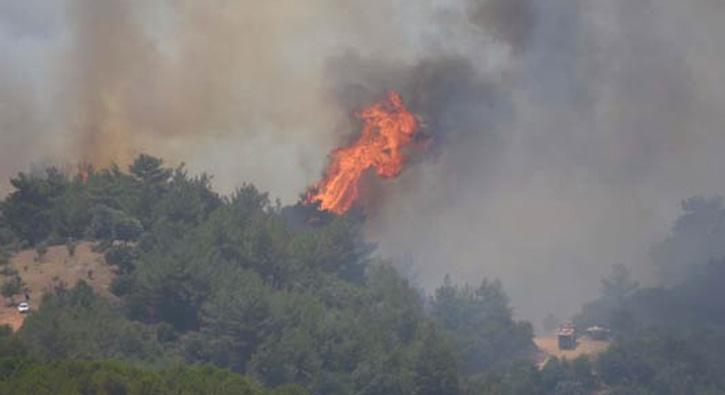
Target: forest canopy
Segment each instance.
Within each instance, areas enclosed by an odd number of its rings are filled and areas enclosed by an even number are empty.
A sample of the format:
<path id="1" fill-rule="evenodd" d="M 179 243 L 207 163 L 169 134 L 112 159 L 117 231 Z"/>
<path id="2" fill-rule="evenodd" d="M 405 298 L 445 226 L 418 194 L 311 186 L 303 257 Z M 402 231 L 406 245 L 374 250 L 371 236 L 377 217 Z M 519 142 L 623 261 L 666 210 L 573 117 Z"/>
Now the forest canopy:
<path id="1" fill-rule="evenodd" d="M 48 362 L 118 360 L 144 369 L 209 364 L 243 374 L 267 386 L 299 385 L 316 394 L 424 394 L 441 387 L 459 394 L 466 377 L 528 357 L 533 348 L 531 325 L 516 322 L 500 283 L 485 281 L 477 287 L 459 287 L 448 282 L 430 299 L 399 274 L 390 262 L 380 259 L 360 231 L 365 217 L 359 212 L 338 216 L 301 205 L 283 207 L 248 183 L 227 197 L 212 191 L 210 175 L 190 176 L 183 167 L 167 168 L 161 159 L 141 154 L 126 172 L 117 167 L 70 176 L 52 168 L 42 175 L 20 174 L 11 181 L 15 189 L 1 204 L 0 240 L 5 251 L 93 241 L 117 274 L 111 287 L 115 300 L 105 300 L 83 282 L 48 293 L 17 334 L 11 337 L 22 353 L 44 369 L 64 369 Z M 461 307 L 458 317 L 446 313 L 453 305 Z"/>
<path id="2" fill-rule="evenodd" d="M 60 286 L 45 295 L 17 333 L 5 328 L 0 335 L 0 393 L 114 393 L 145 394 L 184 393 L 425 395 L 512 394 L 590 394 L 596 391 L 613 394 L 713 394 L 725 392 L 725 359 L 715 351 L 725 348 L 725 304 L 720 285 L 725 266 L 713 257 L 718 251 L 712 237 L 712 218 L 725 218 L 717 201 L 688 200 L 671 236 L 653 250 L 666 280 L 661 287 L 641 288 L 624 267 L 616 267 L 611 277 L 603 280 L 602 297 L 586 306 L 575 319 L 577 326 L 606 325 L 616 334 L 612 347 L 598 357 L 564 361 L 553 359 L 538 367 L 531 323 L 515 320 L 503 283 L 489 278 L 477 284 L 455 284 L 448 277 L 429 295 L 398 273 L 393 262 L 382 259 L 363 234 L 364 215 L 356 210 L 337 216 L 306 205 L 283 206 L 247 183 L 227 197 L 214 192 L 209 175 L 190 176 L 184 167 L 168 168 L 161 159 L 141 154 L 127 171 L 114 167 L 72 176 L 50 167 L 44 174 L 20 174 L 11 180 L 14 189 L 0 204 L 0 264 L 5 265 L 18 250 L 33 248 L 40 253 L 50 246 L 65 245 L 70 251 L 80 241 L 91 242 L 115 271 L 110 297 L 101 296 L 85 282 Z M 22 274 L 3 270 L 4 294 L 16 295 L 23 287 Z M 693 256 L 682 251 L 697 251 L 707 247 L 708 254 Z M 712 244 L 696 239 L 704 234 Z"/>

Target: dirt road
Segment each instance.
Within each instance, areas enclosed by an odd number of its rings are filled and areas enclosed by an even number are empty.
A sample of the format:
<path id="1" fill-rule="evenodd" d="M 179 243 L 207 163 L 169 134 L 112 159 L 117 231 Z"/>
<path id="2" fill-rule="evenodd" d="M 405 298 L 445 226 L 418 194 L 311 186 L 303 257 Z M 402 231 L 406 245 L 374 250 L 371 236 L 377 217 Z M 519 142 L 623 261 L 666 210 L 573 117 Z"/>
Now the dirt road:
<path id="1" fill-rule="evenodd" d="M 541 367 L 549 357 L 556 357 L 562 359 L 572 360 L 584 355 L 594 356 L 604 351 L 608 348 L 610 343 L 607 341 L 592 340 L 586 337 L 577 339 L 577 347 L 572 350 L 560 350 L 558 347 L 558 340 L 556 335 L 541 337 L 535 337 L 534 342 L 541 352 L 540 356 L 537 361 Z"/>

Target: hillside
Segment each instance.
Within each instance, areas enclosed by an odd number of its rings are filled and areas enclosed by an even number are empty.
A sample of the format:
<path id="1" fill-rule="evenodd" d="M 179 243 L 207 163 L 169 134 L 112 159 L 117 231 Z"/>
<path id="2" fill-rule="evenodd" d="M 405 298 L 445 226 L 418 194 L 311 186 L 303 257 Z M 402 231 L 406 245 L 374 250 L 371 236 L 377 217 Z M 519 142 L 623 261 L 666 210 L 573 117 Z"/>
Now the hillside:
<path id="1" fill-rule="evenodd" d="M 209 176 L 190 177 L 183 168 L 165 168 L 161 159 L 141 155 L 126 172 L 116 168 L 89 172 L 86 177 L 72 177 L 51 168 L 44 174 L 21 174 L 11 180 L 15 190 L 0 203 L 0 246 L 5 294 L 15 301 L 24 300 L 26 289 L 34 311 L 23 317 L 11 306 L 0 307 L 1 323 L 10 324 L 15 331 L 0 328 L 0 378 L 31 387 L 25 392 L 13 388 L 9 393 L 35 393 L 34 381 L 55 385 L 59 380 L 25 375 L 12 364 L 37 361 L 37 368 L 55 372 L 64 366 L 87 366 L 91 369 L 118 370 L 116 377 L 133 377 L 135 369 L 212 365 L 253 379 L 270 388 L 297 385 L 319 395 L 467 395 L 480 394 L 583 395 L 606 389 L 673 395 L 686 393 L 719 394 L 725 386 L 725 361 L 719 351 L 725 344 L 725 331 L 721 330 L 723 298 L 707 298 L 721 293 L 725 263 L 707 265 L 699 275 L 673 289 L 640 289 L 621 269 L 603 281 L 602 296 L 573 319 L 577 328 L 600 323 L 614 331 L 613 344 L 581 342 L 575 351 L 559 352 L 554 338 L 534 339 L 531 323 L 515 320 L 503 283 L 485 278 L 479 284 L 456 284 L 448 277 L 428 296 L 400 275 L 391 262 L 381 257 L 363 234 L 365 217 L 354 211 L 339 216 L 305 204 L 283 206 L 247 183 L 228 197 L 212 191 Z M 663 322 L 710 323 L 685 332 L 670 331 Z M 81 242 L 70 255 L 66 241 L 85 239 L 105 246 L 103 255 L 92 251 L 93 243 Z M 539 346 L 548 362 L 537 368 L 532 357 Z M 105 360 L 120 361 L 124 366 L 99 366 Z M 19 244 L 32 247 L 8 256 Z M 89 380 L 78 376 L 78 385 L 86 387 Z"/>
<path id="2" fill-rule="evenodd" d="M 26 292 L 30 299 L 31 310 L 35 310 L 43 295 L 53 291 L 58 287 L 71 287 L 81 279 L 87 282 L 97 293 L 106 297 L 112 297 L 108 289 L 115 275 L 112 267 L 106 264 L 103 255 L 93 251 L 93 242 L 82 242 L 77 244 L 74 252 L 71 256 L 66 246 L 57 246 L 49 247 L 46 253 L 39 258 L 35 248 L 21 251 L 12 257 L 3 273 L 10 274 L 9 268 L 19 275 L 25 290 L 13 297 L 15 304 L 10 298 L 6 298 L 0 307 L 0 325 L 9 325 L 15 330 L 19 329 L 26 316 L 17 311 L 16 304 L 25 300 Z M 12 276 L 3 275 L 3 281 L 12 281 Z"/>
<path id="3" fill-rule="evenodd" d="M 0 204 L 0 248 L 9 252 L 19 244 L 33 247 L 10 258 L 7 279 L 21 278 L 14 300 L 23 299 L 26 287 L 34 310 L 24 319 L 11 307 L 4 308 L 3 321 L 20 330 L 0 338 L 0 356 L 26 356 L 41 361 L 114 359 L 144 366 L 168 366 L 210 364 L 252 377 L 270 387 L 298 384 L 316 394 L 461 394 L 464 386 L 491 386 L 495 383 L 477 383 L 477 377 L 490 374 L 503 378 L 509 365 L 518 359 L 526 360 L 535 351 L 531 324 L 515 320 L 502 283 L 486 279 L 475 285 L 454 284 L 448 278 L 427 300 L 363 237 L 364 216 L 356 210 L 340 215 L 319 210 L 315 205 L 282 206 L 248 183 L 226 197 L 212 190 L 210 175 L 189 176 L 183 167 L 167 168 L 160 159 L 142 155 L 127 169 L 89 170 L 84 177 L 72 176 L 51 168 L 46 173 L 20 174 L 11 180 L 14 189 Z M 71 257 L 65 241 L 91 239 L 106 247 L 103 258 L 91 250 L 91 243 L 80 243 Z"/>

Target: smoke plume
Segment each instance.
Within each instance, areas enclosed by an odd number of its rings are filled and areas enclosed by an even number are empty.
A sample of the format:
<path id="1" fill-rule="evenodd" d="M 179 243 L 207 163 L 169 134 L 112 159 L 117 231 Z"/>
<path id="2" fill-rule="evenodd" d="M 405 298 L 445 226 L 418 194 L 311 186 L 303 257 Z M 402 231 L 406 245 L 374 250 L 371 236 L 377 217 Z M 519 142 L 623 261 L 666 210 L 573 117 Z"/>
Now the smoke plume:
<path id="1" fill-rule="evenodd" d="M 519 314 L 536 319 L 551 311 L 563 316 L 596 296 L 599 280 L 615 262 L 627 264 L 643 277 L 649 269 L 649 246 L 665 237 L 682 199 L 695 194 L 725 194 L 725 179 L 719 174 L 725 163 L 724 81 L 725 49 L 721 19 L 725 6 L 716 1 L 476 0 L 392 0 L 375 2 L 301 1 L 178 2 L 127 0 L 68 0 L 56 2 L 0 0 L 0 139 L 0 175 L 4 178 L 31 165 L 86 160 L 100 165 L 128 162 L 136 153 L 147 152 L 215 175 L 215 184 L 225 192 L 247 180 L 290 203 L 321 175 L 329 150 L 350 140 L 356 131 L 355 111 L 382 98 L 388 89 L 398 89 L 423 123 L 429 146 L 424 152 L 412 152 L 412 165 L 395 181 L 374 186 L 382 196 L 369 211 L 369 235 L 379 242 L 383 255 L 411 259 L 417 281 L 430 289 L 446 274 L 475 283 L 485 276 L 502 278 Z"/>
<path id="2" fill-rule="evenodd" d="M 723 32 L 711 16 L 722 7 L 706 1 L 684 4 L 677 2 L 607 2 L 557 0 L 537 3 L 530 42 L 522 49 L 510 53 L 498 76 L 491 77 L 513 108 L 513 117 L 501 116 L 499 109 L 477 133 L 447 145 L 436 162 L 428 162 L 408 173 L 391 194 L 373 232 L 382 232 L 384 250 L 412 252 L 420 282 L 431 285 L 448 271 L 462 281 L 486 275 L 503 278 L 520 313 L 529 317 L 541 317 L 547 310 L 565 314 L 598 293 L 598 281 L 615 262 L 630 265 L 641 276 L 651 279 L 648 251 L 653 242 L 663 239 L 671 221 L 677 216 L 679 199 L 695 194 L 723 194 L 725 181 L 716 174 L 725 162 L 718 153 L 725 145 L 723 118 L 714 111 L 723 102 L 722 83 L 713 71 L 725 64 L 725 47 L 713 40 Z"/>

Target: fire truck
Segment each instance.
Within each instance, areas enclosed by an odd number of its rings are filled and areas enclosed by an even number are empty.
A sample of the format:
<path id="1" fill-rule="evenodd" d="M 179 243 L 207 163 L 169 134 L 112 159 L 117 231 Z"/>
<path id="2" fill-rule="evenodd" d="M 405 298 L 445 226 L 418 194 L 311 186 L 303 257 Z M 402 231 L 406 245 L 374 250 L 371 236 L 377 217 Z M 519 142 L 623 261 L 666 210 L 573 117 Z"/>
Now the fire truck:
<path id="1" fill-rule="evenodd" d="M 564 350 L 570 350 L 576 348 L 576 336 L 575 329 L 573 323 L 569 322 L 564 322 L 560 327 L 558 331 L 558 343 L 559 349 Z"/>

